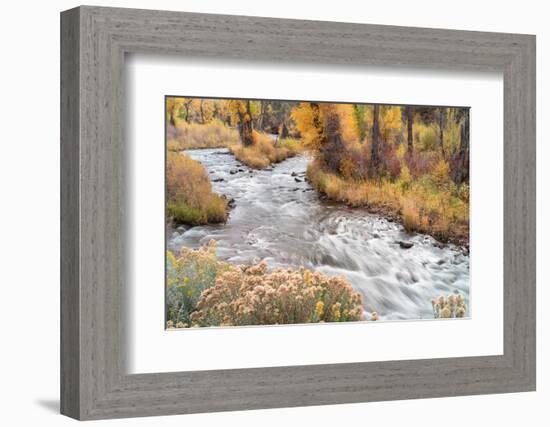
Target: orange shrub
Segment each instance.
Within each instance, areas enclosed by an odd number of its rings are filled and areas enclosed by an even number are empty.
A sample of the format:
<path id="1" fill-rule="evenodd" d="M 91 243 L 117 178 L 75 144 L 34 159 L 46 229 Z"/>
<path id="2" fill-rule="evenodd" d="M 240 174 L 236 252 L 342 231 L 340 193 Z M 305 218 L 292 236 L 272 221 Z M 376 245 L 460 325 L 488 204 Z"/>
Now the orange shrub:
<path id="1" fill-rule="evenodd" d="M 182 153 L 169 152 L 167 156 L 166 182 L 167 198 L 167 215 L 176 222 L 195 225 L 218 222 L 224 222 L 226 218 L 226 201 L 212 191 L 212 187 L 207 172 L 201 164 Z"/>

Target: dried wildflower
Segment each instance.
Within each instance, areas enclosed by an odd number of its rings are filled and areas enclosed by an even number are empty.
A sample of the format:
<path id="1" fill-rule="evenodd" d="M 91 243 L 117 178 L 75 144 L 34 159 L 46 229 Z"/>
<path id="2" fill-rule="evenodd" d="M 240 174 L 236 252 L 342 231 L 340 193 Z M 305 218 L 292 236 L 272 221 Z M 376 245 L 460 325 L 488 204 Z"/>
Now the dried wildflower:
<path id="1" fill-rule="evenodd" d="M 451 318 L 466 317 L 467 309 L 464 300 L 465 300 L 463 295 L 456 293 L 458 294 L 450 294 L 447 298 L 440 296 L 437 300 L 433 299 L 431 301 L 433 310 L 434 318 Z"/>
<path id="2" fill-rule="evenodd" d="M 321 273 L 315 272 L 306 273 L 305 269 L 295 271 L 286 269 L 277 269 L 270 272 L 266 271 L 266 263 L 260 265 L 222 273 L 217 279 L 214 287 L 202 295 L 197 305 L 199 315 L 192 318 L 200 319 L 200 323 L 205 326 L 231 323 L 235 325 L 304 323 L 323 321 L 341 321 L 360 320 L 363 315 L 362 300 L 360 294 L 356 293 L 345 279 L 339 277 L 329 278 Z M 308 285 L 304 278 L 310 279 Z"/>
<path id="3" fill-rule="evenodd" d="M 319 271 L 313 272 L 303 268 L 296 270 L 287 268 L 268 271 L 267 263 L 261 262 L 251 266 L 233 266 L 216 260 L 216 241 L 212 241 L 198 250 L 182 248 L 179 259 L 170 254 L 167 258 L 167 270 L 170 278 L 167 282 L 168 318 L 176 325 L 184 324 L 192 326 L 286 324 L 328 321 L 344 321 L 361 320 L 363 316 L 363 307 L 362 298 L 343 277 L 328 277 Z"/>
<path id="4" fill-rule="evenodd" d="M 174 326 L 174 324 L 172 320 L 168 320 L 166 323 L 167 330 L 168 329 L 172 329 Z"/>
<path id="5" fill-rule="evenodd" d="M 451 318 L 451 310 L 447 304 L 443 309 L 441 309 L 440 313 L 440 317 L 443 318 Z"/>
<path id="6" fill-rule="evenodd" d="M 338 301 L 337 303 L 333 304 L 331 308 L 331 320 L 334 321 L 338 322 L 339 321 L 341 317 L 341 313 L 340 308 L 341 310 L 341 305 Z"/>
<path id="7" fill-rule="evenodd" d="M 378 321 L 379 319 L 379 314 L 376 312 L 372 312 L 371 315 L 371 320 L 374 321 Z"/>

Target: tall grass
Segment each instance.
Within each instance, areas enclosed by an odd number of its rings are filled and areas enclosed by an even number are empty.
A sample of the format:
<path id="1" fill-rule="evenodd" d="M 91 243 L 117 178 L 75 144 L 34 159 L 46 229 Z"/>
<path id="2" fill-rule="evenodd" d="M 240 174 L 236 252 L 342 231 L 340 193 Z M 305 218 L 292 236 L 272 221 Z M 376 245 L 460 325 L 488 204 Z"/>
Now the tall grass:
<path id="1" fill-rule="evenodd" d="M 167 132 L 167 149 L 170 151 L 179 151 L 187 149 L 214 148 L 226 147 L 240 142 L 239 134 L 236 129 L 228 127 L 219 120 L 214 120 L 206 124 L 190 123 L 179 121 L 176 127 L 168 125 Z"/>
<path id="2" fill-rule="evenodd" d="M 193 225 L 224 222 L 227 216 L 226 209 L 226 201 L 218 195 L 212 192 L 212 187 L 207 172 L 199 162 L 193 160 L 184 154 L 169 152 L 167 156 L 166 186 L 167 192 L 167 216 L 178 223 L 183 223 Z"/>
<path id="3" fill-rule="evenodd" d="M 229 148 L 233 155 L 242 163 L 252 168 L 259 169 L 263 169 L 272 164 L 280 162 L 295 155 L 300 150 L 300 145 L 298 141 L 290 138 L 283 139 L 279 141 L 274 141 L 269 135 L 260 132 L 254 131 L 253 136 L 254 143 L 249 146 L 244 146 L 240 144 L 229 145 Z"/>

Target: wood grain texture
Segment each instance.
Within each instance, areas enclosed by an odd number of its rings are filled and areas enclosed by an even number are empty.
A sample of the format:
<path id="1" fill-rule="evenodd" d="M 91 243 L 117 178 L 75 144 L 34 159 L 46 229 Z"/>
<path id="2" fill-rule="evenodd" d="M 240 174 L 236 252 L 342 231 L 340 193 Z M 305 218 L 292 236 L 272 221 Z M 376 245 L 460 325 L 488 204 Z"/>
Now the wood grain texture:
<path id="1" fill-rule="evenodd" d="M 62 268 L 62 370 L 61 391 L 62 413 L 78 419 L 93 419 L 327 404 L 535 390 L 535 36 L 231 16 L 108 8 L 82 7 L 62 13 L 62 148 Z M 437 69 L 502 71 L 504 78 L 504 354 L 500 356 L 209 371 L 128 375 L 125 366 L 126 355 L 125 304 L 126 286 L 132 275 L 125 260 L 129 236 L 124 221 L 127 210 L 127 145 L 124 137 L 125 109 L 124 55 L 130 53 L 167 54 L 241 60 L 286 61 L 306 67 L 314 63 L 333 66 L 387 65 Z"/>
<path id="2" fill-rule="evenodd" d="M 71 10 L 64 14 L 61 21 L 61 94 L 62 101 L 60 114 L 62 126 L 60 132 L 61 139 L 60 162 L 62 166 L 61 183 L 61 244 L 61 296 L 60 300 L 61 314 L 61 376 L 60 380 L 61 390 L 61 412 L 73 417 L 78 417 L 80 413 L 80 384 L 79 380 L 80 368 L 79 324 L 80 319 L 79 256 L 79 111 L 79 77 L 79 10 Z"/>

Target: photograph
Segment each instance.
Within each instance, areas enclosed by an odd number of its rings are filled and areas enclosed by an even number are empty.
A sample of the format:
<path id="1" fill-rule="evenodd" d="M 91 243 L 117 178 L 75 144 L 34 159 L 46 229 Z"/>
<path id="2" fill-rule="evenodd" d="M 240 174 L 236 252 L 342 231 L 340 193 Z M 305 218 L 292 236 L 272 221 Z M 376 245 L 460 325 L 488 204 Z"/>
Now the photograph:
<path id="1" fill-rule="evenodd" d="M 310 101 L 205 98 L 166 96 L 166 199 L 166 329 L 178 329 L 194 327 L 297 324 L 327 322 L 374 321 L 469 318 L 470 287 L 469 236 L 469 107 L 337 103 Z"/>
<path id="2" fill-rule="evenodd" d="M 165 199 L 166 241 L 165 321 L 167 329 L 339 322 L 470 318 L 469 207 L 469 131 L 470 111 L 468 107 L 407 105 L 247 99 L 225 99 L 165 96 L 166 137 Z"/>

